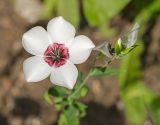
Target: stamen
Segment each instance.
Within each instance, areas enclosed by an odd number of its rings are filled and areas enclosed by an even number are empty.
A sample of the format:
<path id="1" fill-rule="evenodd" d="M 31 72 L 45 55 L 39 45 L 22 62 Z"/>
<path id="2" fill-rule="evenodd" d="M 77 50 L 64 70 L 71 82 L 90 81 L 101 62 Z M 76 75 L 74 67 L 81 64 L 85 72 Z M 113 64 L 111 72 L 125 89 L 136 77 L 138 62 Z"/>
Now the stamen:
<path id="1" fill-rule="evenodd" d="M 48 63 L 49 66 L 59 67 L 63 65 L 67 62 L 67 60 L 69 57 L 68 48 L 66 47 L 62 44 L 56 43 L 52 43 L 54 44 L 49 45 L 44 54 L 44 59 L 46 63 Z"/>

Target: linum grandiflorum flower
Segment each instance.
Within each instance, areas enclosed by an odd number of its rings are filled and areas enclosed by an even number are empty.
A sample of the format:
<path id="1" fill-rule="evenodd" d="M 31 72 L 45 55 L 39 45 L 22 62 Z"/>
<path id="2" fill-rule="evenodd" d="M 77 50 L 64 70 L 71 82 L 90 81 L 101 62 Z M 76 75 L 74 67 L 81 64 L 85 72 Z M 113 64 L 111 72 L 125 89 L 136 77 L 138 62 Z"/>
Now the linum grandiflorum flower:
<path id="1" fill-rule="evenodd" d="M 75 35 L 75 28 L 70 23 L 63 19 L 63 17 L 56 17 L 49 21 L 49 22 L 47 26 L 47 31 L 43 28 L 39 26 L 35 27 L 24 33 L 22 40 L 22 44 L 25 50 L 34 56 L 31 57 L 25 60 L 23 64 L 23 70 L 25 75 L 25 79 L 29 82 L 37 82 L 42 80 L 46 78 L 51 74 L 50 78 L 51 82 L 57 85 L 65 87 L 71 89 L 73 88 L 76 82 L 78 74 L 78 70 L 74 64 L 79 64 L 85 62 L 88 58 L 92 50 L 95 46 L 91 40 L 87 37 L 83 35 L 81 35 L 74 37 Z"/>

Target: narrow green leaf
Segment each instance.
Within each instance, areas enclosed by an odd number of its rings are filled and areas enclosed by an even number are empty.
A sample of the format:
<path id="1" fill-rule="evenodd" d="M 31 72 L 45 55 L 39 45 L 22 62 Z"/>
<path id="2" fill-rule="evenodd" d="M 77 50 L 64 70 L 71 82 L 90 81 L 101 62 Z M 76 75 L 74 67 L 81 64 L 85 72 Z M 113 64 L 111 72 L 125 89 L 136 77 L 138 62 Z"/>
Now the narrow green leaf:
<path id="1" fill-rule="evenodd" d="M 59 118 L 58 121 L 58 125 L 69 125 L 67 121 L 67 118 L 64 113 L 61 113 Z"/>
<path id="2" fill-rule="evenodd" d="M 70 104 L 69 100 L 67 98 L 59 97 L 54 97 L 54 101 L 56 109 L 59 111 L 63 109 L 65 107 Z"/>
<path id="3" fill-rule="evenodd" d="M 135 49 L 136 46 L 132 46 L 134 47 L 127 48 L 120 52 L 122 53 L 119 54 L 119 58 L 120 57 L 124 56 L 128 54 L 134 49 Z"/>
<path id="4" fill-rule="evenodd" d="M 59 86 L 52 86 L 54 87 L 50 87 L 48 91 L 49 94 L 56 97 L 63 97 L 67 96 L 68 92 L 66 88 Z"/>
<path id="5" fill-rule="evenodd" d="M 80 117 L 84 117 L 86 114 L 87 105 L 84 104 L 80 102 L 76 102 L 75 105 L 75 107 L 79 110 L 80 116 Z"/>
<path id="6" fill-rule="evenodd" d="M 59 123 L 58 121 L 59 125 L 80 125 L 79 117 L 78 114 L 79 114 L 77 109 L 72 105 L 71 105 L 67 108 L 66 108 L 60 116 Z"/>
<path id="7" fill-rule="evenodd" d="M 49 92 L 45 92 L 43 95 L 43 97 L 47 103 L 52 104 L 53 104 L 53 98 L 47 93 Z"/>
<path id="8" fill-rule="evenodd" d="M 80 88 L 78 87 L 82 84 L 81 83 L 77 83 L 73 92 L 77 91 L 75 92 L 77 93 L 75 93 L 73 98 L 76 99 L 78 99 L 87 95 L 88 91 L 88 88 L 85 84 L 80 90 L 76 90 Z"/>

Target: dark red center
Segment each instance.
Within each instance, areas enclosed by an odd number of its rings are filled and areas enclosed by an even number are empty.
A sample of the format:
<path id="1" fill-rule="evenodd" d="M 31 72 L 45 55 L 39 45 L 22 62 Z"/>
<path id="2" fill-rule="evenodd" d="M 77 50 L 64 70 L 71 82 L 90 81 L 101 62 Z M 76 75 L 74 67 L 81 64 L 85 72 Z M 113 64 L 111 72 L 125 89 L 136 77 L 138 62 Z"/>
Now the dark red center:
<path id="1" fill-rule="evenodd" d="M 63 65 L 67 62 L 67 60 L 69 57 L 68 47 L 67 49 L 64 44 L 54 43 L 50 45 L 49 45 L 44 54 L 44 58 L 45 62 L 46 62 L 50 65 L 49 66 L 59 67 Z"/>

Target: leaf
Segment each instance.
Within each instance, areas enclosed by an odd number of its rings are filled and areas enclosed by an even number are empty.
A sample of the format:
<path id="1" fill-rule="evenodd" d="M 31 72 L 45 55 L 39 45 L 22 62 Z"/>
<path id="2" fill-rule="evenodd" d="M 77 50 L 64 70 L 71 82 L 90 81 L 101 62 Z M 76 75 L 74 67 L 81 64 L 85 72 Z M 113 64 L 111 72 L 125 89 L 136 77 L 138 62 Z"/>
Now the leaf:
<path id="1" fill-rule="evenodd" d="M 48 91 L 44 93 L 43 96 L 43 97 L 48 104 L 53 104 L 53 99 L 48 93 Z"/>
<path id="2" fill-rule="evenodd" d="M 54 86 L 49 88 L 48 93 L 53 96 L 58 97 L 63 97 L 67 96 L 68 92 L 66 88 L 59 86 L 55 86 L 57 85 Z"/>
<path id="3" fill-rule="evenodd" d="M 78 0 L 67 0 L 69 1 L 63 0 L 58 0 L 58 15 L 60 15 L 64 17 L 64 18 L 70 22 L 76 27 L 78 27 L 80 20 L 80 14 L 79 9 L 80 9 L 79 7 Z"/>
<path id="4" fill-rule="evenodd" d="M 119 69 L 106 67 L 102 68 L 104 67 L 96 67 L 92 70 L 91 75 L 91 76 L 95 76 L 93 77 L 97 76 L 101 76 L 108 75 L 108 76 L 117 75 L 119 74 Z"/>
<path id="5" fill-rule="evenodd" d="M 64 88 L 59 86 L 52 86 L 54 87 L 50 87 L 47 92 L 44 93 L 44 97 L 46 101 L 50 104 L 54 104 L 52 103 L 54 102 L 56 109 L 59 111 L 65 107 L 65 106 L 69 104 L 69 101 L 67 99 L 68 93 L 67 89 Z"/>
<path id="6" fill-rule="evenodd" d="M 55 107 L 57 111 L 60 111 L 68 104 L 66 100 L 63 99 L 65 98 L 59 97 L 55 97 L 54 99 Z"/>
<path id="7" fill-rule="evenodd" d="M 78 114 L 79 114 L 77 109 L 72 105 L 70 105 L 67 109 L 66 108 L 60 116 L 58 123 L 60 125 L 80 125 L 80 123 Z"/>
<path id="8" fill-rule="evenodd" d="M 139 45 L 135 45 L 133 46 L 122 50 L 118 56 L 121 57 L 122 57 L 128 54 L 138 46 Z"/>
<path id="9" fill-rule="evenodd" d="M 79 85 L 80 87 L 82 83 L 77 83 L 73 92 L 74 93 L 75 92 L 74 96 L 73 97 L 74 99 L 78 99 L 87 95 L 88 91 L 88 87 L 85 85 L 80 89 L 79 90 Z"/>
<path id="10" fill-rule="evenodd" d="M 80 116 L 80 117 L 84 117 L 86 114 L 87 105 L 84 104 L 80 102 L 76 102 L 75 105 L 75 107 L 79 110 Z"/>
<path id="11" fill-rule="evenodd" d="M 69 125 L 67 121 L 67 118 L 64 113 L 61 113 L 59 118 L 58 121 L 58 125 Z"/>

